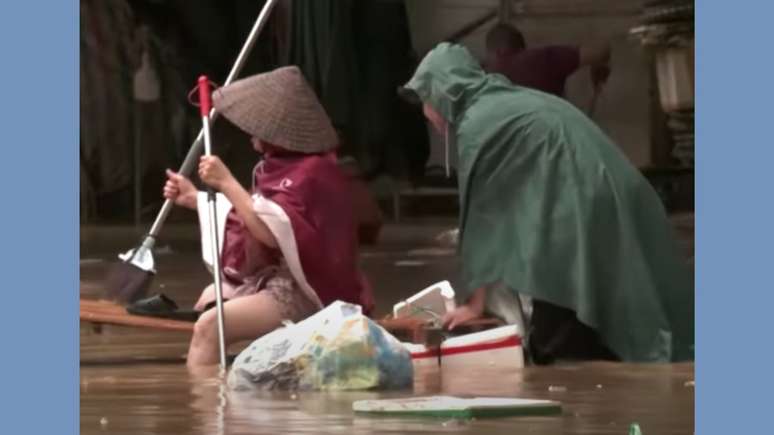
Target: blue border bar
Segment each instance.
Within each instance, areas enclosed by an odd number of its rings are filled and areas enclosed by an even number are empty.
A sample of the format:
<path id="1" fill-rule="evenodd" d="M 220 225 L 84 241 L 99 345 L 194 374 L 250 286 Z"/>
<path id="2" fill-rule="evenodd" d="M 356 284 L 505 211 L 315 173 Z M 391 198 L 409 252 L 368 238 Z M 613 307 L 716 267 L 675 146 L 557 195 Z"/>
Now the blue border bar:
<path id="1" fill-rule="evenodd" d="M 696 277 L 697 331 L 696 434 L 753 434 L 774 433 L 772 405 L 773 382 L 774 280 L 774 178 L 774 36 L 770 33 L 774 25 L 774 4 L 770 2 L 702 2 L 696 1 L 697 42 L 696 47 Z"/>
<path id="2" fill-rule="evenodd" d="M 0 68 L 2 129 L 2 152 L 0 172 L 2 191 L 1 235 L 3 307 L 0 322 L 3 349 L 0 365 L 3 378 L 0 433 L 79 434 L 78 355 L 78 236 L 79 81 L 79 3 L 59 0 L 51 2 L 6 2 L 0 17 L 0 51 L 4 59 Z"/>

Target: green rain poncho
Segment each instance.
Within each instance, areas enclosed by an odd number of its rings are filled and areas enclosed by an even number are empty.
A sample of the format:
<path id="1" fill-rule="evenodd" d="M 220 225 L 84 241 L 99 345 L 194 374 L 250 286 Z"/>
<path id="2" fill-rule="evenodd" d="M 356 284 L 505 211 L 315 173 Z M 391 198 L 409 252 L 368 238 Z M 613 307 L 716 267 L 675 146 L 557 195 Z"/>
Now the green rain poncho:
<path id="1" fill-rule="evenodd" d="M 442 43 L 427 55 L 407 86 L 448 121 L 448 140 L 455 141 L 459 155 L 458 176 L 461 208 L 460 246 L 465 284 L 463 296 L 480 287 L 500 283 L 517 292 L 575 311 L 579 320 L 597 330 L 608 345 L 623 361 L 658 362 L 693 360 L 694 302 L 691 274 L 680 254 L 662 202 L 647 181 L 597 126 L 568 102 L 541 92 L 513 85 L 503 76 L 485 73 L 464 47 Z"/>

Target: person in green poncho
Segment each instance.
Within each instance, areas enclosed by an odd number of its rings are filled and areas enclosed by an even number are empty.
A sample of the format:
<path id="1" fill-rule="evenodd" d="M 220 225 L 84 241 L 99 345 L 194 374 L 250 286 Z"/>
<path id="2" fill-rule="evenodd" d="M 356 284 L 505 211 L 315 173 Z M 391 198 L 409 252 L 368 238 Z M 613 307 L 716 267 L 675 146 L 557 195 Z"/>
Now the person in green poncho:
<path id="1" fill-rule="evenodd" d="M 694 360 L 694 300 L 692 276 L 679 251 L 666 212 L 656 192 L 609 138 L 578 109 L 558 97 L 515 85 L 499 74 L 487 74 L 463 46 L 443 43 L 428 53 L 402 92 L 418 98 L 429 121 L 449 142 L 457 143 L 460 204 L 460 253 L 463 263 L 464 288 L 457 290 L 467 301 L 443 319 L 448 328 L 482 315 L 494 288 L 530 297 L 534 301 L 527 339 L 527 350 L 535 363 L 550 363 L 558 360 L 605 359 L 638 362 L 668 362 Z"/>

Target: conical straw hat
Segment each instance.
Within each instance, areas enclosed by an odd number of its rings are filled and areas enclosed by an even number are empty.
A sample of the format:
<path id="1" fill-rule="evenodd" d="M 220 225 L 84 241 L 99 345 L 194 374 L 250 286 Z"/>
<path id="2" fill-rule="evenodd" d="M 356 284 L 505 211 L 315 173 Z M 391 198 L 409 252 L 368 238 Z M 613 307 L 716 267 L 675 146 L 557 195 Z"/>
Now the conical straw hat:
<path id="1" fill-rule="evenodd" d="M 330 150 L 338 146 L 338 138 L 324 109 L 298 68 L 294 65 L 277 69 L 271 72 L 260 74 L 236 81 L 229 85 L 216 90 L 213 94 L 213 103 L 215 108 L 230 121 L 249 134 L 261 140 L 288 150 L 305 153 L 317 153 Z"/>

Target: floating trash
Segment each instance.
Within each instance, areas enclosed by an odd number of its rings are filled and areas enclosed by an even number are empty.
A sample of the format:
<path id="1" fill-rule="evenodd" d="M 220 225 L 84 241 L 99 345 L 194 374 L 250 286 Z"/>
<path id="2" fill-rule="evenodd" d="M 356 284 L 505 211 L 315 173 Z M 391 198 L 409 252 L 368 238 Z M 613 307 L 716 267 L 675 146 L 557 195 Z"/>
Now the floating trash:
<path id="1" fill-rule="evenodd" d="M 398 399 L 370 400 L 360 400 L 353 403 L 354 413 L 378 416 L 450 418 L 442 423 L 443 426 L 453 426 L 480 418 L 493 418 L 519 416 L 540 416 L 561 414 L 562 410 L 561 403 L 556 401 L 519 398 L 487 397 L 463 398 L 448 396 L 432 396 L 428 397 L 410 397 Z M 466 420 L 458 423 L 454 420 Z"/>
<path id="2" fill-rule="evenodd" d="M 408 251 L 407 254 L 410 256 L 415 256 L 438 257 L 451 256 L 455 255 L 456 251 L 455 249 L 445 248 L 422 248 Z"/>
<path id="3" fill-rule="evenodd" d="M 451 419 L 446 421 L 442 422 L 442 427 L 458 427 L 466 425 L 465 421 L 461 419 Z"/>
<path id="4" fill-rule="evenodd" d="M 426 262 L 422 261 L 412 260 L 403 260 L 395 262 L 395 266 L 400 267 L 418 267 L 425 266 Z"/>
<path id="5" fill-rule="evenodd" d="M 80 265 L 88 265 L 104 263 L 105 260 L 98 258 L 87 258 L 85 259 L 80 259 Z"/>
<path id="6" fill-rule="evenodd" d="M 567 391 L 567 387 L 563 386 L 556 386 L 552 385 L 548 387 L 548 391 L 551 392 L 565 392 Z"/>
<path id="7" fill-rule="evenodd" d="M 410 387 L 413 383 L 413 369 L 409 351 L 399 341 L 371 319 L 362 314 L 360 306 L 337 301 L 324 309 L 298 323 L 279 328 L 259 338 L 238 355 L 228 375 L 228 385 L 235 390 L 289 390 L 293 393 L 299 390 L 343 390 L 400 389 Z"/>
<path id="8" fill-rule="evenodd" d="M 444 246 L 457 246 L 459 243 L 459 228 L 445 231 L 435 237 L 436 242 Z"/>

